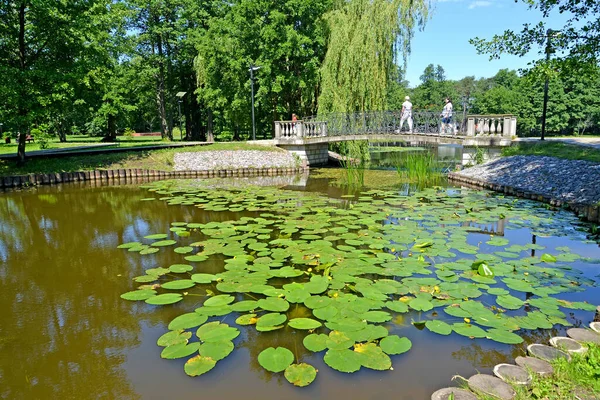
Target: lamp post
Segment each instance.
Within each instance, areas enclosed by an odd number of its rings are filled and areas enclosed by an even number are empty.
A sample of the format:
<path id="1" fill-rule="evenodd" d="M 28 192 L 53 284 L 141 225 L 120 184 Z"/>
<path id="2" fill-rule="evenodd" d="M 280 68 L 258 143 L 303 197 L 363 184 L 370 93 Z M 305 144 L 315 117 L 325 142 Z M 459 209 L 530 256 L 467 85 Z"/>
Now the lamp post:
<path id="1" fill-rule="evenodd" d="M 252 130 L 253 134 L 252 136 L 253 140 L 256 140 L 255 127 L 255 123 L 254 102 L 254 71 L 256 71 L 261 68 L 259 66 L 255 66 L 251 63 L 249 68 L 251 83 L 251 95 L 252 111 L 251 109 L 252 117 Z"/>
<path id="2" fill-rule="evenodd" d="M 544 89 L 543 107 L 542 114 L 542 119 L 541 136 L 540 140 L 544 141 L 545 139 L 546 124 L 547 104 L 548 100 L 549 78 L 548 74 L 546 74 Z M 548 28 L 546 38 L 547 39 L 545 53 L 546 51 L 546 63 L 549 64 L 551 53 L 552 52 L 550 40 L 552 36 L 556 36 L 558 32 Z"/>
<path id="3" fill-rule="evenodd" d="M 182 131 L 181 112 L 181 104 L 183 100 L 183 98 L 186 94 L 188 92 L 178 92 L 176 95 L 178 102 L 179 121 L 180 133 L 180 141 L 182 141 Z"/>

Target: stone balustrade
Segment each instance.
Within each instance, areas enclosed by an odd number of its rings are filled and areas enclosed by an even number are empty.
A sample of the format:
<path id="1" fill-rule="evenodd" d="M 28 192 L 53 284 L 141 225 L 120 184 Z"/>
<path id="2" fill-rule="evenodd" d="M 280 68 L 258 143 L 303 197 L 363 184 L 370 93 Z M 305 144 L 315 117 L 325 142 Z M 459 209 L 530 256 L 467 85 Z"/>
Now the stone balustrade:
<path id="1" fill-rule="evenodd" d="M 466 136 L 500 136 L 509 138 L 516 135 L 516 116 L 508 114 L 510 115 L 468 115 L 467 117 Z"/>
<path id="2" fill-rule="evenodd" d="M 327 137 L 327 122 L 317 121 L 307 121 L 299 120 L 297 121 L 275 121 L 275 139 L 289 139 L 287 140 L 297 139 L 319 137 Z"/>

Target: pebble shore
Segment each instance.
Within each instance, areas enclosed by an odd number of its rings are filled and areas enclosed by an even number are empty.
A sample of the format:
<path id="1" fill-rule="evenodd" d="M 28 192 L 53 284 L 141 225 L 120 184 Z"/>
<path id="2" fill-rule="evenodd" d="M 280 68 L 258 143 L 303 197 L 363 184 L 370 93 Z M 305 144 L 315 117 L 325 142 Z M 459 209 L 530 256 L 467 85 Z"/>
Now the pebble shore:
<path id="1" fill-rule="evenodd" d="M 478 165 L 453 173 L 452 175 L 475 179 L 498 185 L 511 187 L 515 189 L 534 193 L 567 203 L 586 205 L 597 205 L 600 200 L 600 164 L 587 161 L 560 159 L 552 157 L 534 156 L 512 156 L 490 161 L 484 164 Z"/>
<path id="2" fill-rule="evenodd" d="M 253 168 L 295 168 L 300 166 L 300 161 L 291 153 L 283 151 L 242 150 L 244 151 L 214 151 L 188 152 L 176 153 L 174 156 L 174 171 L 197 170 L 211 170 L 230 169 Z"/>

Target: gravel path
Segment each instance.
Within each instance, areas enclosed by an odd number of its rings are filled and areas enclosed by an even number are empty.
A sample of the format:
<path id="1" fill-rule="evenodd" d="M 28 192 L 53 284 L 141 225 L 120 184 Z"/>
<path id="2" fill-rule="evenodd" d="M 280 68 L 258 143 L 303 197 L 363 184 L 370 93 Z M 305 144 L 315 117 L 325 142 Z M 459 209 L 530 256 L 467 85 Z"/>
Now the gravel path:
<path id="1" fill-rule="evenodd" d="M 174 156 L 174 171 L 191 170 L 208 170 L 229 169 L 252 168 L 294 168 L 298 166 L 298 162 L 292 153 L 284 151 L 237 150 L 239 151 L 209 151 L 176 153 Z"/>
<path id="2" fill-rule="evenodd" d="M 457 172 L 457 174 L 515 188 L 549 196 L 567 202 L 573 202 L 581 204 L 597 204 L 600 200 L 600 164 L 587 161 L 559 159 L 551 157 L 533 156 L 513 156 L 495 160 Z"/>

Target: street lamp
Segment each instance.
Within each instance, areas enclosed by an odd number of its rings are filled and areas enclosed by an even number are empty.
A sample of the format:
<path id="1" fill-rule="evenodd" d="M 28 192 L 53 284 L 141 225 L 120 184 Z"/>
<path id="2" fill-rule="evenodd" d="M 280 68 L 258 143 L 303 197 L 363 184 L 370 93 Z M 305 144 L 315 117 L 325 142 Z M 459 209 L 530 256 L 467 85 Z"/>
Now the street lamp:
<path id="1" fill-rule="evenodd" d="M 253 140 L 256 140 L 255 127 L 255 123 L 254 102 L 254 72 L 261 68 L 259 67 L 261 66 L 255 66 L 251 63 L 249 68 L 251 83 L 251 91 L 252 113 L 252 118 Z"/>
<path id="2" fill-rule="evenodd" d="M 182 131 L 181 112 L 181 104 L 183 100 L 183 98 L 186 94 L 188 92 L 178 92 L 176 95 L 178 102 L 179 121 L 180 133 L 180 141 L 182 141 Z"/>
<path id="3" fill-rule="evenodd" d="M 548 99 L 549 77 L 547 72 L 546 75 L 544 89 L 543 108 L 542 115 L 542 119 L 541 136 L 540 140 L 545 140 L 546 121 L 547 105 Z M 551 44 L 550 40 L 552 36 L 557 36 L 559 32 L 548 28 L 546 38 L 547 40 L 545 52 L 546 52 L 546 62 L 549 63 L 552 50 L 551 48 Z"/>

